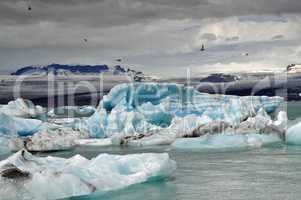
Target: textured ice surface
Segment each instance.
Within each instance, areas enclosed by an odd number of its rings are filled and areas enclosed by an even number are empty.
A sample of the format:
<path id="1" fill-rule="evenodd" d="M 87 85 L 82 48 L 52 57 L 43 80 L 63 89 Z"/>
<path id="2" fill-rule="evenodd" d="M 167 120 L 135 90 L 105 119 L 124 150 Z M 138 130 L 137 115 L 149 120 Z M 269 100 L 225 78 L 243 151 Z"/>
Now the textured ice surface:
<path id="1" fill-rule="evenodd" d="M 104 146 L 110 146 L 112 145 L 112 141 L 111 138 L 108 138 L 104 139 L 81 139 L 75 140 L 75 144 L 81 146 L 95 146 L 99 147 Z"/>
<path id="2" fill-rule="evenodd" d="M 288 121 L 288 117 L 286 112 L 285 111 L 281 111 L 278 113 L 277 120 L 273 122 L 273 124 L 279 127 L 286 129 L 287 127 Z"/>
<path id="3" fill-rule="evenodd" d="M 48 116 L 54 118 L 71 117 L 90 117 L 95 112 L 95 108 L 91 106 L 79 106 L 81 107 L 75 106 L 64 106 L 62 107 L 54 108 L 48 112 Z"/>
<path id="4" fill-rule="evenodd" d="M 260 146 L 276 143 L 280 143 L 281 141 L 279 137 L 273 134 L 267 135 L 254 134 L 250 133 L 251 134 L 240 135 L 242 134 L 230 134 L 210 135 L 197 138 L 180 138 L 175 141 L 172 146 L 177 149 L 185 149 L 204 150 L 225 149 L 237 149 L 255 147 L 262 147 Z"/>
<path id="5" fill-rule="evenodd" d="M 37 133 L 25 139 L 26 143 L 26 149 L 30 150 L 31 151 L 40 151 L 38 152 L 47 151 L 51 151 L 66 150 L 71 149 L 75 147 L 76 143 L 75 141 L 79 139 L 84 139 L 88 138 L 88 133 L 82 131 L 78 131 L 71 128 L 69 128 L 63 127 L 65 128 L 60 128 L 52 130 L 50 129 L 44 130 Z"/>
<path id="6" fill-rule="evenodd" d="M 43 114 L 45 113 L 44 109 L 40 106 L 35 106 L 30 100 L 26 100 L 19 98 L 14 101 L 10 101 L 7 105 L 0 105 L 0 112 L 1 112 L 7 115 L 12 116 L 26 118 L 39 118 L 44 117 Z"/>
<path id="7" fill-rule="evenodd" d="M 149 133 L 155 130 L 159 130 L 168 128 L 180 134 L 188 130 L 191 130 L 202 123 L 206 123 L 213 120 L 222 120 L 234 126 L 238 126 L 243 121 L 250 117 L 254 117 L 260 109 L 268 113 L 275 111 L 278 106 L 283 102 L 283 98 L 279 97 L 253 96 L 242 97 L 226 95 L 216 95 L 201 93 L 190 87 L 184 87 L 183 85 L 166 83 L 137 83 L 133 84 L 120 84 L 111 89 L 110 93 L 103 98 L 96 113 L 85 122 L 92 138 L 99 138 L 112 137 L 118 135 L 129 136 Z"/>
<path id="8" fill-rule="evenodd" d="M 89 133 L 83 129 L 81 130 L 74 128 L 66 126 L 66 124 L 60 124 L 48 123 L 44 122 L 39 128 L 38 131 L 33 134 L 26 137 L 11 137 L 10 142 L 10 146 L 11 150 L 16 151 L 21 150 L 19 149 L 25 148 L 31 151 L 50 151 L 65 150 L 73 148 L 76 145 L 75 140 L 81 139 L 85 139 L 89 138 Z"/>
<path id="9" fill-rule="evenodd" d="M 157 180 L 168 177 L 174 172 L 176 165 L 169 157 L 167 153 L 161 154 L 137 154 L 120 156 L 114 155 L 102 154 L 91 160 L 89 160 L 79 155 L 77 155 L 69 159 L 50 157 L 43 158 L 34 156 L 26 152 L 20 151 L 9 158 L 0 162 L 0 196 L 9 199 L 35 199 L 39 200 L 48 199 L 54 199 L 72 196 L 83 195 L 97 191 L 101 191 L 105 192 L 120 189 L 130 185 L 145 182 L 151 180 Z"/>
<path id="10" fill-rule="evenodd" d="M 8 153 L 10 153 L 11 149 L 10 145 L 10 141 L 9 138 L 4 137 L 0 137 L 0 155 Z"/>
<path id="11" fill-rule="evenodd" d="M 287 130 L 286 138 L 286 142 L 289 144 L 294 145 L 301 145 L 301 122 L 300 122 L 296 124 L 291 127 Z"/>
<path id="12" fill-rule="evenodd" d="M 0 135 L 7 135 L 5 136 L 14 135 L 25 136 L 35 134 L 33 133 L 37 132 L 40 127 L 42 123 L 42 121 L 34 119 L 27 119 L 10 116 L 0 112 Z"/>
<path id="13" fill-rule="evenodd" d="M 247 133 L 253 133 L 262 131 L 269 124 L 275 123 L 276 126 L 284 126 L 285 122 L 285 113 L 279 113 L 279 121 L 273 122 L 267 113 L 275 111 L 283 99 L 279 97 L 251 96 L 243 97 L 224 95 L 216 95 L 201 93 L 190 87 L 184 87 L 183 85 L 167 83 L 137 83 L 133 84 L 121 84 L 114 87 L 108 95 L 104 96 L 97 109 L 88 106 L 84 107 L 58 107 L 47 114 L 52 117 L 64 117 L 67 112 L 76 112 L 79 117 L 93 115 L 87 118 L 82 118 L 71 120 L 59 119 L 49 119 L 48 123 L 43 123 L 39 120 L 19 118 L 5 114 L 0 112 L 0 134 L 8 136 L 28 136 L 28 149 L 38 151 L 42 151 L 66 149 L 72 148 L 75 144 L 75 140 L 90 138 L 113 138 L 113 144 L 133 145 L 133 146 L 170 144 L 174 142 L 176 138 L 180 138 L 186 136 L 191 137 L 192 132 L 197 128 L 209 123 L 216 121 L 222 121 L 239 130 L 244 130 L 247 126 Z M 33 117 L 43 110 L 29 102 L 19 99 L 2 108 L 8 112 L 13 111 L 12 106 L 16 108 L 13 115 L 28 117 Z M 21 148 L 20 141 L 16 141 L 16 149 Z M 249 130 L 250 123 L 254 130 Z"/>

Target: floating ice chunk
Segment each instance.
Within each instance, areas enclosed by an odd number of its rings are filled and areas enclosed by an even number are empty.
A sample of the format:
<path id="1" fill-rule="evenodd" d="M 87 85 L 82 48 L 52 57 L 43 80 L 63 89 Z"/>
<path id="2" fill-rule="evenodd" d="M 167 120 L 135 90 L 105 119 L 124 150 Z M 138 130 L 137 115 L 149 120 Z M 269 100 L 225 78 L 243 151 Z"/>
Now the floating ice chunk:
<path id="1" fill-rule="evenodd" d="M 50 151 L 63 150 L 67 150 L 74 147 L 76 145 L 75 140 L 88 138 L 88 133 L 82 131 L 74 130 L 70 128 L 58 128 L 60 129 L 53 130 L 49 130 L 38 133 L 28 138 L 27 139 L 26 148 L 31 151 Z"/>
<path id="2" fill-rule="evenodd" d="M 301 122 L 299 122 L 288 129 L 286 135 L 286 140 L 287 144 L 296 145 L 301 145 Z"/>
<path id="3" fill-rule="evenodd" d="M 280 138 L 276 135 L 270 134 L 271 135 L 249 134 L 244 135 L 238 134 L 221 134 L 219 135 L 212 135 L 204 136 L 197 138 L 181 138 L 176 140 L 172 145 L 175 149 L 199 150 L 203 150 L 226 149 L 237 149 L 255 147 L 262 147 L 260 146 L 281 142 Z"/>
<path id="4" fill-rule="evenodd" d="M 79 106 L 81 107 L 73 106 L 65 106 L 61 107 L 58 107 L 53 109 L 48 112 L 48 116 L 54 118 L 60 118 L 71 117 L 75 118 L 80 117 L 89 117 L 93 115 L 95 111 L 95 108 L 91 106 Z"/>
<path id="5" fill-rule="evenodd" d="M 83 139 L 75 140 L 75 144 L 78 146 L 93 146 L 98 147 L 107 146 L 111 146 L 112 144 L 112 142 L 111 138 L 107 138 L 103 139 Z"/>
<path id="6" fill-rule="evenodd" d="M 187 135 L 198 126 L 209 121 L 223 121 L 233 126 L 239 126 L 242 121 L 255 116 L 258 111 L 266 113 L 275 111 L 278 106 L 283 102 L 283 98 L 279 97 L 252 97 L 242 97 L 227 95 L 216 95 L 201 93 L 190 87 L 185 87 L 183 85 L 168 83 L 136 83 L 132 84 L 120 84 L 111 89 L 110 93 L 104 96 L 99 105 L 98 111 L 85 122 L 92 138 L 100 138 L 120 136 L 135 136 L 147 133 L 151 130 L 163 128 L 168 129 L 173 129 L 176 134 L 181 136 Z M 192 119 L 186 124 L 185 118 L 190 118 L 194 115 L 195 121 Z M 183 127 L 188 127 L 185 131 Z"/>
<path id="7" fill-rule="evenodd" d="M 24 118 L 41 118 L 45 116 L 42 116 L 45 112 L 43 108 L 40 106 L 36 106 L 29 100 L 19 98 L 14 101 L 10 101 L 7 105 L 4 105 L 0 106 L 0 112 L 1 112 L 7 115 L 12 116 Z"/>
<path id="8" fill-rule="evenodd" d="M 162 129 L 160 132 L 153 134 L 144 135 L 142 134 L 135 136 L 116 136 L 112 138 L 112 142 L 114 145 L 133 146 L 147 146 L 164 145 L 168 145 L 172 144 L 175 140 L 176 138 L 176 134 L 169 132 L 169 129 Z"/>
<path id="9" fill-rule="evenodd" d="M 282 128 L 286 128 L 288 123 L 288 119 L 287 114 L 285 111 L 280 111 L 277 116 L 277 120 L 273 122 L 274 125 Z"/>
<path id="10" fill-rule="evenodd" d="M 51 119 L 48 119 L 47 122 L 51 124 L 62 126 L 71 126 L 75 124 L 73 123 L 76 123 L 81 120 L 79 120 L 75 118 L 55 118 Z"/>
<path id="11" fill-rule="evenodd" d="M 26 119 L 15 117 L 9 116 L 5 114 L 0 112 L 0 135 L 15 135 L 24 136 L 31 135 L 37 132 L 39 129 L 42 123 L 42 121 L 34 119 Z"/>
<path id="12" fill-rule="evenodd" d="M 270 116 L 267 114 L 265 110 L 261 108 L 256 114 L 257 115 L 253 117 L 249 117 L 246 121 L 247 122 L 250 124 L 251 124 L 252 128 L 259 130 L 261 130 L 265 128 L 268 124 L 272 124 L 273 123 Z"/>
<path id="13" fill-rule="evenodd" d="M 9 139 L 10 143 L 10 147 L 11 151 L 18 151 L 23 148 L 32 151 L 50 151 L 65 150 L 73 148 L 75 145 L 75 140 L 89 138 L 89 134 L 86 130 L 74 128 L 65 124 L 43 122 L 34 134 L 21 137 L 12 137 Z"/>
<path id="14" fill-rule="evenodd" d="M 90 161 L 85 158 L 78 155 L 68 159 L 49 157 L 44 158 L 36 157 L 27 152 L 22 150 L 9 158 L 0 162 L 0 195 L 9 199 L 36 199 L 40 200 L 47 199 L 55 199 L 81 195 L 86 195 L 96 191 L 100 191 L 105 192 L 120 189 L 130 185 L 145 182 L 151 180 L 157 180 L 168 177 L 174 172 L 176 165 L 169 157 L 167 153 L 159 154 L 143 154 L 123 155 L 125 156 L 102 154 Z"/>
<path id="15" fill-rule="evenodd" d="M 153 135 L 141 138 L 142 139 L 136 140 L 129 140 L 126 145 L 131 146 L 147 146 L 164 145 L 168 145 L 172 144 L 175 140 L 176 139 L 175 135 L 171 134 L 153 134 Z"/>

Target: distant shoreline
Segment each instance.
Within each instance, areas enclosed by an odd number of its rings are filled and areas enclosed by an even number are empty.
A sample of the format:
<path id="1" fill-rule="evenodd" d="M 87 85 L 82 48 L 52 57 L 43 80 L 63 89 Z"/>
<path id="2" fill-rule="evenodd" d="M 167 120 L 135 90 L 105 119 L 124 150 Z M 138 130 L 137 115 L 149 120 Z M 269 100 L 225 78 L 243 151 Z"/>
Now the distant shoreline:
<path id="1" fill-rule="evenodd" d="M 115 86 L 122 83 L 129 83 L 130 81 L 129 77 L 121 75 L 104 75 L 101 82 L 98 75 L 77 75 L 75 76 L 56 76 L 50 83 L 47 77 L 38 77 L 34 76 L 26 78 L 22 83 L 19 97 L 31 100 L 35 103 L 47 107 L 56 106 L 57 103 L 49 104 L 49 101 L 55 102 L 60 96 L 67 101 L 69 94 L 65 91 L 70 91 L 74 86 L 72 85 L 82 82 L 88 83 L 96 89 L 94 92 L 90 92 L 87 88 L 83 87 L 77 88 L 74 94 L 74 105 L 88 105 L 91 101 L 91 94 L 95 104 L 101 99 L 103 95 L 107 93 Z M 187 81 L 185 77 L 172 79 L 159 79 L 158 82 L 170 82 L 193 86 L 200 92 L 215 94 L 222 94 L 244 96 L 254 95 L 257 96 L 281 96 L 290 101 L 297 101 L 301 100 L 300 94 L 301 92 L 301 73 L 287 74 L 258 74 L 255 73 L 247 75 L 239 75 L 239 80 L 224 82 L 206 82 L 202 81 L 204 77 L 194 77 Z M 13 91 L 17 76 L 0 76 L 0 104 L 6 104 L 10 101 L 15 99 Z M 49 90 L 49 85 L 54 84 L 53 92 Z M 60 85 L 64 85 L 64 89 L 57 87 Z"/>

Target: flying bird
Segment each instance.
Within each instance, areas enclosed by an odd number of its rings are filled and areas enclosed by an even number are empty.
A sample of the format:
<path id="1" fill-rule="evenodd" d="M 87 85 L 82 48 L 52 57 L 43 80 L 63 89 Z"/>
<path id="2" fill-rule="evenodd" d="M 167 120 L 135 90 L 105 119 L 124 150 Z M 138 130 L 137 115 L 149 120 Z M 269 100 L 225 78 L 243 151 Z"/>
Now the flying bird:
<path id="1" fill-rule="evenodd" d="M 202 46 L 200 50 L 201 51 L 205 51 L 205 47 L 203 43 Z"/>
<path id="2" fill-rule="evenodd" d="M 28 0 L 27 3 L 27 7 L 28 11 L 31 11 L 32 10 L 31 1 L 32 0 Z"/>

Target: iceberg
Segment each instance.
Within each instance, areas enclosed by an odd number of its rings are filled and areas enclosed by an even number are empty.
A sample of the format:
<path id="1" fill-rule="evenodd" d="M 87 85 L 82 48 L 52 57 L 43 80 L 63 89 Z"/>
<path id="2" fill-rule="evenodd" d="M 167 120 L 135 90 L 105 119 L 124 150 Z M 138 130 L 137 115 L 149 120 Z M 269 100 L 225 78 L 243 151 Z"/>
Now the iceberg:
<path id="1" fill-rule="evenodd" d="M 273 122 L 274 125 L 284 129 L 287 129 L 288 121 L 288 117 L 286 112 L 284 111 L 279 111 L 278 115 L 277 116 L 277 120 Z"/>
<path id="2" fill-rule="evenodd" d="M 79 146 L 84 146 L 97 147 L 110 146 L 112 145 L 112 141 L 111 138 L 107 138 L 105 139 L 81 139 L 75 140 L 75 144 Z"/>
<path id="3" fill-rule="evenodd" d="M 76 141 L 82 139 L 87 139 L 89 135 L 87 132 L 85 132 L 66 127 L 61 127 L 52 129 L 51 128 L 43 129 L 31 136 L 25 137 L 20 138 L 20 137 L 15 138 L 11 138 L 10 142 L 10 146 L 13 151 L 17 151 L 23 148 L 29 151 L 34 152 L 46 152 L 64 150 L 69 150 L 73 148 L 77 145 Z"/>
<path id="4" fill-rule="evenodd" d="M 32 118 L 45 119 L 45 113 L 44 109 L 40 106 L 36 106 L 29 100 L 19 98 L 14 101 L 10 101 L 7 105 L 0 105 L 0 112 L 1 112 L 7 115 L 16 117 L 25 118 Z"/>
<path id="5" fill-rule="evenodd" d="M 91 138 L 110 138 L 115 137 L 132 138 L 136 139 L 140 135 L 149 136 L 156 131 L 161 135 L 170 132 L 174 132 L 177 137 L 181 137 L 191 134 L 192 130 L 203 124 L 213 121 L 222 121 L 233 127 L 238 127 L 241 123 L 247 119 L 256 116 L 257 112 L 274 113 L 284 99 L 280 97 L 250 96 L 242 97 L 227 95 L 217 95 L 201 93 L 191 87 L 186 87 L 180 84 L 164 83 L 135 83 L 131 84 L 121 84 L 116 86 L 106 95 L 102 99 L 94 115 L 89 118 L 82 123 L 82 127 L 89 131 Z M 160 141 L 157 136 L 147 137 Z M 126 143 L 130 144 L 127 139 Z"/>
<path id="6" fill-rule="evenodd" d="M 284 112 L 279 113 L 277 118 L 274 122 L 270 116 L 266 113 L 264 109 L 260 109 L 254 117 L 250 117 L 246 120 L 242 122 L 237 126 L 233 127 L 223 121 L 212 121 L 201 125 L 192 131 L 191 137 L 195 138 L 180 138 L 175 141 L 172 146 L 177 149 L 195 149 L 199 150 L 214 149 L 237 149 L 244 148 L 259 147 L 271 144 L 284 142 L 285 141 L 286 130 L 274 124 L 282 124 L 282 122 L 286 121 L 286 113 Z"/>
<path id="7" fill-rule="evenodd" d="M 298 123 L 294 125 L 289 128 L 288 128 L 286 136 L 286 140 L 287 144 L 294 145 L 301 145 L 301 122 Z"/>
<path id="8" fill-rule="evenodd" d="M 175 117 L 170 127 L 157 129 L 147 133 L 148 134 L 143 134 L 131 136 L 116 136 L 112 138 L 112 143 L 129 146 L 161 145 L 168 145 L 173 143 L 178 138 L 188 137 L 189 138 L 195 138 L 196 141 L 203 140 L 195 137 L 205 137 L 215 135 L 222 135 L 226 134 L 228 143 L 226 144 L 230 146 L 230 140 L 234 146 L 240 143 L 240 138 L 246 137 L 246 135 L 253 134 L 250 140 L 248 137 L 245 141 L 253 141 L 257 144 L 262 143 L 261 140 L 257 140 L 257 138 L 269 138 L 267 135 L 273 135 L 270 138 L 279 141 L 285 141 L 286 130 L 274 124 L 283 121 L 287 121 L 282 117 L 287 115 L 284 112 L 279 114 L 277 120 L 273 121 L 269 115 L 261 108 L 254 117 L 250 117 L 246 120 L 242 122 L 237 126 L 233 126 L 223 121 L 218 121 L 212 120 L 206 116 L 200 117 L 192 115 L 181 118 Z M 194 141 L 194 139 L 189 139 L 186 141 Z M 204 145 L 204 143 L 200 143 L 199 145 Z M 203 146 L 198 148 L 205 148 Z M 247 144 L 243 145 L 247 147 Z"/>
<path id="9" fill-rule="evenodd" d="M 232 134 L 228 133 L 230 134 L 209 135 L 201 137 L 195 138 L 180 138 L 175 141 L 171 146 L 176 149 L 189 150 L 208 150 L 225 149 L 225 150 L 229 149 L 234 150 L 239 149 L 254 148 L 258 148 L 263 146 L 277 143 L 281 143 L 281 139 L 277 135 L 271 134 L 268 135 L 251 133 L 243 135 L 241 134 Z"/>
<path id="10" fill-rule="evenodd" d="M 26 136 L 31 135 L 37 132 L 41 126 L 42 125 L 42 121 L 35 119 L 25 119 L 17 117 L 9 116 L 5 114 L 0 112 L 0 135 L 13 136 Z"/>
<path id="11" fill-rule="evenodd" d="M 85 117 L 89 117 L 93 115 L 95 111 L 95 108 L 91 106 L 64 106 L 62 107 L 58 107 L 53 109 L 48 112 L 48 116 L 52 118 L 60 118 L 71 117 L 76 118 Z"/>
<path id="12" fill-rule="evenodd" d="M 75 141 L 77 140 L 89 138 L 89 132 L 82 129 L 75 128 L 67 125 L 69 123 L 64 124 L 60 124 L 44 122 L 40 126 L 34 134 L 28 135 L 22 137 L 18 137 L 10 136 L 9 140 L 10 144 L 10 151 L 18 151 L 23 148 L 29 151 L 36 152 L 65 150 L 69 150 L 73 148 L 77 145 Z"/>
<path id="13" fill-rule="evenodd" d="M 105 192 L 116 190 L 132 185 L 149 181 L 160 180 L 171 176 L 176 168 L 175 162 L 169 158 L 168 153 L 158 154 L 149 154 L 115 155 L 101 154 L 95 158 L 89 160 L 79 155 L 66 159 L 55 157 L 36 157 L 24 150 L 21 150 L 5 160 L 0 162 L 0 195 L 9 199 L 26 200 L 24 199 L 40 200 L 64 198 L 73 196 L 86 195 L 96 191 Z"/>
<path id="14" fill-rule="evenodd" d="M 89 106 L 79 107 L 68 106 L 56 108 L 48 112 L 49 119 L 46 123 L 36 119 L 26 119 L 5 114 L 0 112 L 0 135 L 13 136 L 10 143 L 14 150 L 18 150 L 23 147 L 31 151 L 48 151 L 68 149 L 72 148 L 76 145 L 84 144 L 88 141 L 79 141 L 83 139 L 101 139 L 110 138 L 111 144 L 134 146 L 157 145 L 170 145 L 178 138 L 189 137 L 196 137 L 215 134 L 228 133 L 243 134 L 254 133 L 261 134 L 275 133 L 282 137 L 285 133 L 285 125 L 287 117 L 285 112 L 279 112 L 277 120 L 273 121 L 268 113 L 273 113 L 284 100 L 279 97 L 251 96 L 242 97 L 227 95 L 217 95 L 201 93 L 193 88 L 178 84 L 164 83 L 135 83 L 133 84 L 121 84 L 116 86 L 101 100 L 97 109 Z M 23 105 L 33 110 L 25 115 L 20 106 L 16 108 L 15 115 L 33 118 L 38 112 L 39 108 L 19 98 L 14 104 Z M 70 119 L 63 118 L 67 112 L 76 112 L 76 118 Z M 15 138 L 21 136 L 27 138 Z M 95 145 L 103 145 L 96 142 Z"/>

